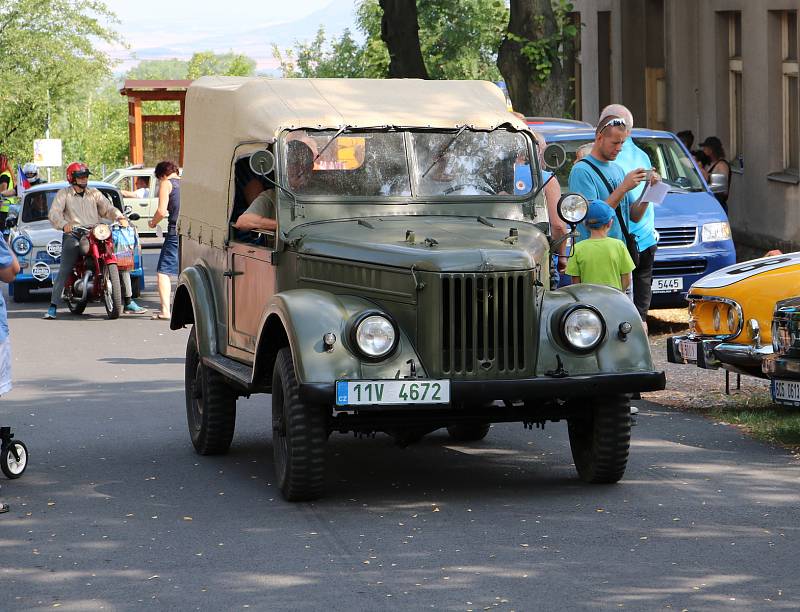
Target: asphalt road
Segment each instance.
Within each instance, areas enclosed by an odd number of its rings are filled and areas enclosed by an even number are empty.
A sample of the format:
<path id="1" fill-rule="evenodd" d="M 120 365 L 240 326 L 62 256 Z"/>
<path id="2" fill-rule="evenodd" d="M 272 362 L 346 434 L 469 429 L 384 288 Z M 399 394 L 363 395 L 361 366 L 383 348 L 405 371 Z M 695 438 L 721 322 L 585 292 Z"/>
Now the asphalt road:
<path id="1" fill-rule="evenodd" d="M 0 424 L 10 424 L 29 447 L 31 464 L 21 480 L 1 480 L 0 497 L 13 505 L 10 513 L 0 516 L 0 610 L 128 610 L 295 610 L 555 610 L 588 609 L 756 610 L 800 608 L 798 569 L 800 467 L 787 452 L 749 440 L 730 427 L 642 402 L 626 479 L 614 486 L 584 486 L 574 476 L 563 422 L 528 432 L 518 425 L 494 426 L 484 443 L 452 445 L 444 432 L 433 433 L 416 446 L 400 449 L 386 436 L 360 440 L 336 434 L 330 439 L 328 497 L 311 505 L 284 503 L 274 483 L 268 395 L 239 401 L 237 431 L 229 456 L 204 458 L 194 454 L 186 428 L 183 394 L 183 355 L 188 329 L 172 333 L 165 322 L 130 317 L 107 322 L 101 305 L 90 306 L 82 319 L 62 313 L 56 321 L 41 321 L 46 302 L 10 306 L 15 388 L 0 403 Z M 156 295 L 149 290 L 140 302 L 154 308 Z M 155 253 L 145 255 L 148 271 L 154 268 Z"/>

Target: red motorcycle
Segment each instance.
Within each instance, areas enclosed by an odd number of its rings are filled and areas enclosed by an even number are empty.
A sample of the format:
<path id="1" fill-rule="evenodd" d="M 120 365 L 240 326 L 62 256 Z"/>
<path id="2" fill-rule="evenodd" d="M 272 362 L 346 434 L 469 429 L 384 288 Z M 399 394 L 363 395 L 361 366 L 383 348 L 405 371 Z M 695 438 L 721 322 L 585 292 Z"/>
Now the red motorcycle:
<path id="1" fill-rule="evenodd" d="M 65 283 L 64 298 L 71 313 L 82 314 L 89 302 L 103 301 L 109 319 L 116 319 L 121 315 L 123 307 L 121 281 L 112 236 L 112 226 L 101 223 L 91 227 L 75 226 L 72 233 L 79 241 L 80 254 L 70 274 Z"/>

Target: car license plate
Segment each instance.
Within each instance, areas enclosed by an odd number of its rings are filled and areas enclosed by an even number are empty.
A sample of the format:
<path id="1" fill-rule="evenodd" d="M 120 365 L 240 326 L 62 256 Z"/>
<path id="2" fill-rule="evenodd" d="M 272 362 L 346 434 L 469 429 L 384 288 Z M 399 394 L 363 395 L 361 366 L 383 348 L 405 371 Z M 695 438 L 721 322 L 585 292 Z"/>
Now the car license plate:
<path id="1" fill-rule="evenodd" d="M 793 405 L 800 405 L 800 381 L 792 381 L 773 379 L 771 382 L 771 393 L 773 401 L 784 404 Z"/>
<path id="2" fill-rule="evenodd" d="M 675 292 L 683 290 L 683 277 L 673 277 L 671 278 L 654 278 L 651 285 L 652 291 L 655 293 Z"/>
<path id="3" fill-rule="evenodd" d="M 449 380 L 374 380 L 336 381 L 336 406 L 428 404 L 447 404 L 450 400 L 450 393 Z"/>
<path id="4" fill-rule="evenodd" d="M 697 362 L 697 343 L 688 339 L 679 341 L 678 349 L 680 354 L 684 360 Z"/>

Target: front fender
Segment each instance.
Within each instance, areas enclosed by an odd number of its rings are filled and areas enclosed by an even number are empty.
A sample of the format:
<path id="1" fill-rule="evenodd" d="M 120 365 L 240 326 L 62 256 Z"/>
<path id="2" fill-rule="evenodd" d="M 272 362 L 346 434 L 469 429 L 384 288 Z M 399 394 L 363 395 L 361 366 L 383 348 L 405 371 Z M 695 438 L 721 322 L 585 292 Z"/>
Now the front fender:
<path id="1" fill-rule="evenodd" d="M 195 327 L 200 357 L 209 357 L 218 354 L 218 345 L 216 331 L 215 303 L 210 281 L 206 270 L 199 266 L 191 266 L 184 269 L 180 274 L 173 303 L 170 327 L 174 331 L 192 323 Z"/>
<path id="2" fill-rule="evenodd" d="M 348 324 L 353 318 L 367 309 L 392 314 L 369 300 L 357 297 L 339 295 L 311 289 L 296 289 L 276 294 L 270 302 L 262 326 L 261 336 L 266 336 L 275 326 L 275 317 L 280 320 L 292 351 L 295 370 L 299 383 L 331 383 L 338 379 L 382 379 L 408 376 L 410 367 L 407 361 L 414 360 L 418 377 L 427 375 L 406 333 L 400 328 L 398 345 L 394 353 L 386 360 L 375 363 L 364 360 L 356 352 L 347 336 Z M 337 339 L 331 351 L 324 350 L 323 336 L 329 332 L 333 332 Z M 257 346 L 263 346 L 260 337 Z"/>
<path id="3" fill-rule="evenodd" d="M 590 374 L 600 372 L 610 373 L 652 371 L 653 367 L 649 343 L 638 313 L 633 303 L 622 293 L 610 287 L 586 284 L 569 285 L 557 291 L 546 292 L 542 301 L 541 309 L 537 375 L 558 369 L 556 355 L 560 356 L 564 369 L 570 375 Z M 580 354 L 568 349 L 559 332 L 561 315 L 568 306 L 579 303 L 595 306 L 606 322 L 606 333 L 598 348 L 587 354 Z M 619 333 L 619 325 L 624 322 L 631 323 L 632 330 L 623 342 Z"/>

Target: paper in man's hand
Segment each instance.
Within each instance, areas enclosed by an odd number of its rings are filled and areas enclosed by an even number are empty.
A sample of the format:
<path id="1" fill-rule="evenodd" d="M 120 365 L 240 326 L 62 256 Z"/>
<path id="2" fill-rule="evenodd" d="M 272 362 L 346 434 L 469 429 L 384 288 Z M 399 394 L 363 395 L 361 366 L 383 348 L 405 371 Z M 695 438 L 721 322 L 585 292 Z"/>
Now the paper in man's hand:
<path id="1" fill-rule="evenodd" d="M 647 186 L 640 197 L 639 200 L 643 202 L 649 202 L 655 204 L 661 204 L 664 198 L 669 191 L 670 186 L 662 181 L 659 181 L 654 184 Z"/>

